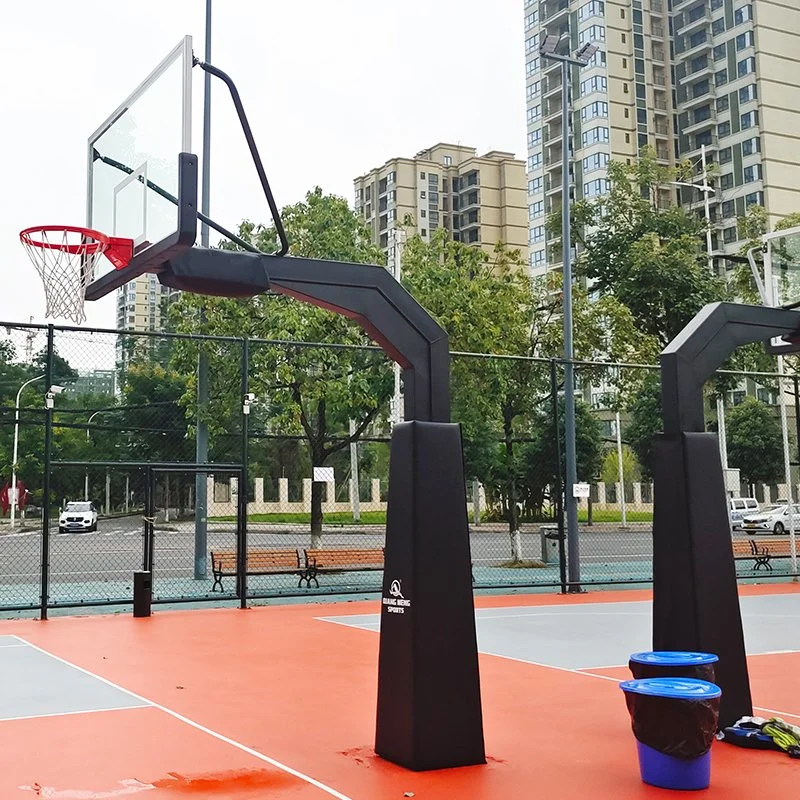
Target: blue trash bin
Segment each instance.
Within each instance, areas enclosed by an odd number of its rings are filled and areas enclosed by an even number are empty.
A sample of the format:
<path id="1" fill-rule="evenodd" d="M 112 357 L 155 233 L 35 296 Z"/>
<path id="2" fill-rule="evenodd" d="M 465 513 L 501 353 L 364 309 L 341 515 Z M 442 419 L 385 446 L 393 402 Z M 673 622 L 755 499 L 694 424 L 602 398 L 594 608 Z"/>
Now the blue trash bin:
<path id="1" fill-rule="evenodd" d="M 715 683 L 715 663 L 719 660 L 717 655 L 709 653 L 686 651 L 647 651 L 632 654 L 629 659 L 629 668 L 634 679 L 639 679 L 655 677 L 683 677 L 700 679 L 711 683 Z"/>
<path id="2" fill-rule="evenodd" d="M 714 684 L 697 679 L 661 677 L 626 681 L 619 684 L 625 695 L 637 746 L 641 779 L 645 783 L 662 788 L 682 790 L 706 789 L 710 785 L 711 747 L 717 730 L 721 689 Z"/>

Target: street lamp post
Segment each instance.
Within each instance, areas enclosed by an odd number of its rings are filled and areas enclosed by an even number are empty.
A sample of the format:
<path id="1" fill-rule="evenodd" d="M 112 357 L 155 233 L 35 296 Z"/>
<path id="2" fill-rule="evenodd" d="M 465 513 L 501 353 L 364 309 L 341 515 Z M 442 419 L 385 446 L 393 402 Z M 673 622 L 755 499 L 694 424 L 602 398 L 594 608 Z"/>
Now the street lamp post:
<path id="1" fill-rule="evenodd" d="M 570 591 L 580 591 L 580 566 L 577 504 L 573 488 L 577 481 L 574 378 L 573 360 L 574 356 L 572 306 L 571 230 L 569 186 L 570 182 L 569 169 L 570 158 L 569 141 L 570 117 L 569 88 L 570 65 L 579 69 L 587 65 L 598 49 L 596 44 L 586 43 L 575 55 L 562 55 L 555 52 L 561 37 L 549 34 L 542 43 L 540 49 L 541 58 L 561 62 L 562 90 L 561 94 L 562 112 L 562 231 L 564 370 L 566 479 L 564 489 L 564 502 L 567 514 L 567 568 Z"/>
<path id="2" fill-rule="evenodd" d="M 706 152 L 706 145 L 701 145 L 701 162 L 703 174 L 703 178 L 702 183 L 675 181 L 671 182 L 672 185 L 693 188 L 698 190 L 704 194 L 704 214 L 706 222 L 706 248 L 709 271 L 713 273 L 714 268 L 713 263 L 713 251 L 710 208 L 710 195 L 716 194 L 716 190 L 708 182 Z"/>
<path id="3" fill-rule="evenodd" d="M 89 502 L 89 477 L 88 466 L 85 471 L 84 492 L 84 500 Z M 90 415 L 87 421 L 86 433 L 86 437 L 87 443 L 90 439 L 90 426 L 92 419 L 98 414 L 102 411 L 96 411 Z"/>
<path id="4" fill-rule="evenodd" d="M 29 385 L 39 380 L 44 379 L 45 375 L 39 375 L 23 383 L 17 392 L 15 404 L 15 419 L 13 449 L 12 462 L 12 476 L 11 497 L 10 512 L 11 510 L 10 525 L 12 529 L 15 527 L 17 502 L 17 469 L 19 428 L 20 400 L 22 391 Z"/>

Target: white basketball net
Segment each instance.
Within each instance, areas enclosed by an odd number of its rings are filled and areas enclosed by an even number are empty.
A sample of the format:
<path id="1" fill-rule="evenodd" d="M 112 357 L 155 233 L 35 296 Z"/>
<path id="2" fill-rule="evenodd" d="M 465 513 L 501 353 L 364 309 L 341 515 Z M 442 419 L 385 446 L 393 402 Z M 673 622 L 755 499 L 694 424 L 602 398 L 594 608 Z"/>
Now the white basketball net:
<path id="1" fill-rule="evenodd" d="M 92 280 L 96 264 L 109 245 L 77 231 L 61 230 L 40 230 L 21 236 L 21 241 L 43 282 L 46 300 L 46 317 L 51 318 L 69 318 L 77 325 L 85 321 L 84 303 L 86 286 Z"/>

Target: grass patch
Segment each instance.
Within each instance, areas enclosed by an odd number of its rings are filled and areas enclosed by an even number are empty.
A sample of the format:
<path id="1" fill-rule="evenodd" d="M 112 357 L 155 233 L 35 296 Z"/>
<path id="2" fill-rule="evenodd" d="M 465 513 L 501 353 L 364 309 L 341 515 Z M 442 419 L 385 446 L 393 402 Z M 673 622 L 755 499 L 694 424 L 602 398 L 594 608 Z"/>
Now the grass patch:
<path id="1" fill-rule="evenodd" d="M 602 510 L 598 509 L 594 509 L 592 515 L 592 519 L 594 523 L 611 522 L 621 523 L 622 518 L 619 510 L 612 510 L 608 509 Z M 626 518 L 627 522 L 653 522 L 653 513 L 649 511 L 644 511 L 626 510 Z M 588 514 L 586 509 L 579 510 L 579 521 L 583 523 L 588 522 Z"/>
<path id="2" fill-rule="evenodd" d="M 360 525 L 385 524 L 386 520 L 386 511 L 370 511 L 361 513 L 359 522 L 355 521 L 351 513 L 345 512 L 339 512 L 325 513 L 323 517 L 323 524 L 339 524 L 356 526 Z M 248 522 L 263 523 L 311 524 L 311 513 L 302 513 L 274 513 L 254 514 L 248 515 Z M 212 522 L 235 522 L 238 517 L 232 516 L 211 517 Z"/>
<path id="3" fill-rule="evenodd" d="M 499 568 L 508 569 L 533 569 L 544 568 L 548 565 L 539 560 L 511 560 L 498 564 Z"/>

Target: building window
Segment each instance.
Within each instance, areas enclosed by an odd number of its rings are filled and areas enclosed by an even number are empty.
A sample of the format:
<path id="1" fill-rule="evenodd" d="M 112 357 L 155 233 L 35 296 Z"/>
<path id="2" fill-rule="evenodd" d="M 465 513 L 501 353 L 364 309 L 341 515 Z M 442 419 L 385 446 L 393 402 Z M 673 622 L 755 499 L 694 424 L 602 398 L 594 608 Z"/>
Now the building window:
<path id="1" fill-rule="evenodd" d="M 529 195 L 537 194 L 541 192 L 543 187 L 543 177 L 536 177 L 528 181 L 528 191 Z"/>
<path id="2" fill-rule="evenodd" d="M 541 142 L 541 135 L 542 137 L 541 129 L 537 129 L 530 132 L 529 130 L 527 139 L 529 148 Z"/>
<path id="3" fill-rule="evenodd" d="M 590 2 L 586 3 L 579 8 L 578 13 L 578 17 L 581 21 L 586 20 L 594 16 L 604 16 L 604 3 L 599 0 L 593 0 Z"/>
<path id="4" fill-rule="evenodd" d="M 751 111 L 741 115 L 740 120 L 740 125 L 742 129 L 747 129 L 757 125 L 759 120 L 758 111 Z"/>
<path id="5" fill-rule="evenodd" d="M 596 92 L 607 92 L 608 84 L 606 76 L 595 76 L 581 82 L 580 87 L 580 93 L 582 96 Z"/>
<path id="6" fill-rule="evenodd" d="M 587 147 L 600 142 L 609 142 L 609 129 L 606 127 L 598 126 L 583 132 L 582 138 L 583 146 Z"/>
<path id="7" fill-rule="evenodd" d="M 727 228 L 723 230 L 723 241 L 728 244 L 738 241 L 738 234 L 736 226 Z"/>
<path id="8" fill-rule="evenodd" d="M 605 40 L 605 26 L 593 25 L 585 29 L 579 33 L 579 42 L 581 45 L 587 43 L 597 43 Z"/>
<path id="9" fill-rule="evenodd" d="M 745 206 L 747 207 L 751 205 L 763 205 L 763 192 L 759 192 L 761 191 L 745 195 Z"/>
<path id="10" fill-rule="evenodd" d="M 713 50 L 713 61 L 719 61 L 725 59 L 727 56 L 727 48 L 726 44 L 720 44 L 722 45 L 715 46 Z"/>
<path id="11" fill-rule="evenodd" d="M 736 50 L 739 51 L 754 46 L 754 35 L 752 31 L 748 31 L 742 34 L 741 34 L 736 37 Z"/>
<path id="12" fill-rule="evenodd" d="M 544 201 L 537 201 L 530 204 L 529 209 L 529 219 L 535 219 L 543 216 L 544 212 Z"/>
<path id="13" fill-rule="evenodd" d="M 539 37 L 538 33 L 536 33 L 526 39 L 525 46 L 525 55 L 527 56 L 532 54 L 536 52 L 538 48 L 539 44 Z"/>
<path id="14" fill-rule="evenodd" d="M 544 226 L 535 226 L 530 228 L 529 235 L 529 244 L 538 243 L 544 241 L 545 235 L 545 230 Z"/>
<path id="15" fill-rule="evenodd" d="M 692 94 L 692 98 L 697 98 L 709 93 L 710 89 L 710 84 L 708 79 L 704 80 L 696 83 L 692 85 L 691 90 Z"/>
<path id="16" fill-rule="evenodd" d="M 526 86 L 526 96 L 528 101 L 532 100 L 540 94 L 540 81 L 536 81 Z"/>
<path id="17" fill-rule="evenodd" d="M 734 24 L 738 25 L 753 19 L 752 12 L 752 5 L 748 4 L 736 10 L 734 14 Z"/>
<path id="18" fill-rule="evenodd" d="M 756 66 L 754 57 L 750 57 L 738 62 L 737 67 L 738 76 L 742 77 L 748 74 L 755 72 Z"/>
<path id="19" fill-rule="evenodd" d="M 725 31 L 725 21 L 724 17 L 720 17 L 712 22 L 712 33 L 715 37 L 721 34 Z"/>
<path id="20" fill-rule="evenodd" d="M 731 218 L 735 217 L 735 203 L 733 200 L 729 200 L 722 203 L 722 209 L 721 213 L 723 218 Z"/>
<path id="21" fill-rule="evenodd" d="M 757 87 L 755 83 L 739 89 L 739 99 L 740 105 L 757 99 Z"/>
<path id="22" fill-rule="evenodd" d="M 525 17 L 525 31 L 531 30 L 538 20 L 538 11 L 532 9 Z"/>
<path id="23" fill-rule="evenodd" d="M 719 87 L 723 85 L 728 82 L 728 73 L 726 68 L 715 73 L 715 86 Z"/>
<path id="24" fill-rule="evenodd" d="M 452 156 L 448 155 L 444 155 L 443 160 L 443 165 L 447 167 L 451 166 L 452 164 Z"/>
<path id="25" fill-rule="evenodd" d="M 608 117 L 608 103 L 603 101 L 596 101 L 581 109 L 581 118 L 583 122 L 596 117 Z"/>
<path id="26" fill-rule="evenodd" d="M 530 77 L 538 72 L 540 68 L 540 59 L 537 57 L 526 62 L 526 77 Z"/>
<path id="27" fill-rule="evenodd" d="M 468 243 L 477 243 L 479 240 L 479 228 L 473 228 L 468 231 L 467 235 L 467 239 Z"/>
<path id="28" fill-rule="evenodd" d="M 719 164 L 725 164 L 730 163 L 732 159 L 732 149 L 729 147 L 719 150 Z"/>
<path id="29" fill-rule="evenodd" d="M 722 190 L 727 190 L 732 188 L 734 183 L 732 173 L 727 173 L 720 176 L 720 186 Z"/>
<path id="30" fill-rule="evenodd" d="M 545 251 L 542 249 L 537 249 L 539 250 L 532 251 L 529 258 L 530 266 L 534 268 L 539 268 L 545 261 Z"/>
<path id="31" fill-rule="evenodd" d="M 596 153 L 583 159 L 583 172 L 586 174 L 598 170 L 606 168 L 609 161 L 610 157 L 607 153 Z"/>
<path id="32" fill-rule="evenodd" d="M 391 185 L 396 183 L 396 173 L 395 171 L 391 171 L 387 176 L 387 184 Z"/>
<path id="33" fill-rule="evenodd" d="M 728 137 L 731 133 L 731 123 L 728 121 L 719 123 L 717 130 L 719 137 Z"/>
<path id="34" fill-rule="evenodd" d="M 744 168 L 743 174 L 745 183 L 753 182 L 761 179 L 762 176 L 760 163 Z"/>
<path id="35" fill-rule="evenodd" d="M 420 211 L 420 215 L 423 219 L 427 217 L 427 212 L 424 208 Z"/>
<path id="36" fill-rule="evenodd" d="M 726 112 L 729 108 L 729 98 L 726 94 L 726 96 L 721 97 L 716 100 L 716 109 L 717 113 Z"/>
<path id="37" fill-rule="evenodd" d="M 760 152 L 760 137 L 755 137 L 742 142 L 742 152 L 744 156 L 752 155 Z"/>
<path id="38" fill-rule="evenodd" d="M 528 124 L 532 124 L 541 117 L 541 105 L 535 105 L 527 109 L 527 120 Z"/>
<path id="39" fill-rule="evenodd" d="M 420 172 L 420 178 L 421 180 L 425 180 L 426 178 L 426 173 L 424 172 Z"/>
<path id="40" fill-rule="evenodd" d="M 722 7 L 723 6 L 724 0 L 711 0 L 711 10 L 713 11 L 718 9 Z"/>
<path id="41" fill-rule="evenodd" d="M 423 228 L 420 231 L 421 236 L 423 237 L 427 237 L 427 229 Z"/>
<path id="42" fill-rule="evenodd" d="M 532 154 L 528 158 L 528 170 L 531 171 L 540 168 L 542 164 L 542 152 L 537 152 Z"/>
<path id="43" fill-rule="evenodd" d="M 427 191 L 423 190 L 421 191 L 420 192 L 420 198 L 425 199 L 426 197 L 426 192 Z"/>
<path id="44" fill-rule="evenodd" d="M 598 179 L 584 183 L 584 197 L 594 197 L 608 193 L 609 189 L 609 181 L 605 179 Z"/>

